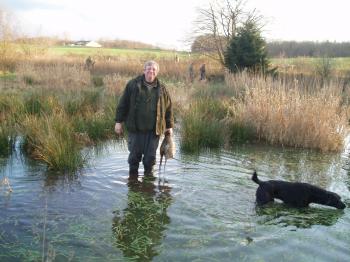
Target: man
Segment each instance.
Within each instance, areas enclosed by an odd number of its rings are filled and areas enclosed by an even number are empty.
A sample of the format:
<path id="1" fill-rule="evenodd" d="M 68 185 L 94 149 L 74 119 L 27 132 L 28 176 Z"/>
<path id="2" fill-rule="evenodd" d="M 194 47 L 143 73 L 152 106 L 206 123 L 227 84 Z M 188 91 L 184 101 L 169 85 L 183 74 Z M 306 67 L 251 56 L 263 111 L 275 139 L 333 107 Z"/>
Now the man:
<path id="1" fill-rule="evenodd" d="M 205 64 L 202 64 L 200 68 L 200 81 L 203 80 L 207 79 L 206 78 L 206 71 Z"/>
<path id="2" fill-rule="evenodd" d="M 88 71 L 89 70 L 93 69 L 95 62 L 91 57 L 92 56 L 88 56 L 88 57 L 85 62 L 85 67 Z"/>
<path id="3" fill-rule="evenodd" d="M 122 135 L 123 131 L 122 123 L 124 123 L 128 132 L 128 145 L 129 155 L 128 159 L 129 167 L 129 175 L 134 177 L 138 175 L 139 164 L 142 160 L 144 167 L 144 171 L 145 175 L 151 175 L 153 171 L 153 167 L 156 162 L 156 151 L 158 147 L 160 135 L 166 132 L 172 134 L 172 130 L 174 123 L 171 99 L 164 85 L 158 80 L 157 75 L 159 71 L 159 65 L 154 61 L 147 61 L 144 66 L 144 70 L 143 74 L 129 81 L 120 100 L 116 110 L 115 125 L 115 131 L 117 135 Z"/>
<path id="4" fill-rule="evenodd" d="M 192 84 L 194 80 L 194 64 L 195 63 L 191 62 L 188 69 L 189 75 L 189 79 Z"/>

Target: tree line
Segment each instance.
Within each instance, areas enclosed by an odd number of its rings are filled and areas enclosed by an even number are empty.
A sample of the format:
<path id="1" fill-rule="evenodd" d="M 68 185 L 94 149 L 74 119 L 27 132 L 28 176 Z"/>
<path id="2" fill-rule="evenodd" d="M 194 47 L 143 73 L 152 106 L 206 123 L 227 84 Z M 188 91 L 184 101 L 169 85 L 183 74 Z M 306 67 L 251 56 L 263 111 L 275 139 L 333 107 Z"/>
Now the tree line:
<path id="1" fill-rule="evenodd" d="M 270 57 L 296 57 L 300 56 L 317 57 L 350 57 L 350 42 L 333 42 L 327 41 L 323 42 L 301 41 L 303 42 L 291 41 L 275 41 L 271 42 L 268 42 L 266 46 L 268 55 Z"/>
<path id="2" fill-rule="evenodd" d="M 268 57 L 298 57 L 302 56 L 313 57 L 350 57 L 350 42 L 332 42 L 328 41 L 322 42 L 304 41 L 300 42 L 294 41 L 274 41 L 266 43 L 266 49 Z M 212 43 L 210 35 L 203 35 L 197 37 L 193 42 L 191 46 L 191 52 L 197 53 L 210 52 L 216 52 L 216 48 Z"/>

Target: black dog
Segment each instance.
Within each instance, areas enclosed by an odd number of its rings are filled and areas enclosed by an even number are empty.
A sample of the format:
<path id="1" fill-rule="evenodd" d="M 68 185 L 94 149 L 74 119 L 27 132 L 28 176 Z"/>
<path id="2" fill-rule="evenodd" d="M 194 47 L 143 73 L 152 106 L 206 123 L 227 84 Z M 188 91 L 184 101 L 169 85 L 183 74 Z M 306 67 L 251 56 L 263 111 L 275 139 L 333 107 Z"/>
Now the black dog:
<path id="1" fill-rule="evenodd" d="M 254 172 L 252 178 L 253 181 L 259 185 L 256 192 L 256 201 L 258 205 L 263 205 L 269 202 L 273 202 L 275 198 L 282 200 L 286 204 L 295 207 L 307 207 L 311 203 L 315 203 L 323 205 L 331 206 L 340 209 L 344 209 L 346 206 L 341 200 L 339 195 L 335 193 L 331 192 L 310 184 L 297 182 L 289 182 L 277 180 L 262 181 L 258 179 L 256 171 Z"/>

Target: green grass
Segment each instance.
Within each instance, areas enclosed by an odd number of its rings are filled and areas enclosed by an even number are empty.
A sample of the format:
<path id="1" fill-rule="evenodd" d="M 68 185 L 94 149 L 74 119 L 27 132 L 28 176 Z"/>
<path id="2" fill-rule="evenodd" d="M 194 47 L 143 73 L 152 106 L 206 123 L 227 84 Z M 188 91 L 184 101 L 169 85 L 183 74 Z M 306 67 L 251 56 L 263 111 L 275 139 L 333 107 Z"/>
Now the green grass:
<path id="1" fill-rule="evenodd" d="M 313 74 L 317 70 L 317 66 L 321 64 L 324 58 L 318 57 L 298 57 L 294 58 L 272 58 L 271 61 L 272 66 L 278 66 L 278 71 L 282 72 L 285 70 L 289 70 L 292 72 L 307 74 Z M 325 58 L 330 61 L 333 72 L 336 75 L 346 77 L 350 77 L 350 57 L 344 57 L 340 58 Z"/>
<path id="2" fill-rule="evenodd" d="M 206 98 L 195 101 L 191 104 L 188 110 L 185 111 L 182 116 L 181 139 L 181 149 L 185 151 L 191 152 L 200 150 L 202 148 L 218 148 L 224 144 L 225 140 L 225 129 L 222 121 L 225 117 L 226 113 L 226 109 L 224 104 L 218 100 Z"/>
<path id="3" fill-rule="evenodd" d="M 43 117 L 31 116 L 26 117 L 22 123 L 22 131 L 24 138 L 24 147 L 30 154 L 33 158 L 41 161 L 47 164 L 49 169 L 58 170 L 64 172 L 74 172 L 85 164 L 85 159 L 80 151 L 81 146 L 74 136 L 74 130 L 72 125 L 64 114 L 51 114 L 53 115 Z"/>
<path id="4" fill-rule="evenodd" d="M 10 128 L 7 127 L 6 124 L 2 124 L 0 127 L 0 156 L 6 156 L 10 154 L 11 148 L 11 138 L 10 140 L 11 135 Z"/>
<path id="5" fill-rule="evenodd" d="M 15 80 L 16 76 L 16 74 L 12 72 L 4 72 L 0 71 L 0 80 Z"/>
<path id="6" fill-rule="evenodd" d="M 111 48 L 100 48 L 78 47 L 67 47 L 58 46 L 49 48 L 49 53 L 56 55 L 63 55 L 61 56 L 69 55 L 73 55 L 90 56 L 88 55 L 97 56 L 102 56 L 100 55 L 106 56 L 129 57 L 153 57 L 154 59 L 167 58 L 174 58 L 176 54 L 181 58 L 188 57 L 188 53 L 183 51 L 179 52 L 155 49 L 133 49 Z"/>

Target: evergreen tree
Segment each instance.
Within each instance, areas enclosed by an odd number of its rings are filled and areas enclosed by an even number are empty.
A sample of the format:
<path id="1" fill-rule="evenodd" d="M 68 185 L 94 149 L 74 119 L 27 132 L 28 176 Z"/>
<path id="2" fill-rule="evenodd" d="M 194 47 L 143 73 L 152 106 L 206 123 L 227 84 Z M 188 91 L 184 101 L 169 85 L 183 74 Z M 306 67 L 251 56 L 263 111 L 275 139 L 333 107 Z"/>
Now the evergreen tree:
<path id="1" fill-rule="evenodd" d="M 238 72 L 246 69 L 251 72 L 260 72 L 267 73 L 269 63 L 267 57 L 266 42 L 262 36 L 257 24 L 253 21 L 249 20 L 244 23 L 242 27 L 239 28 L 236 36 L 232 37 L 230 41 L 227 49 L 225 55 L 225 66 L 232 72 Z"/>

